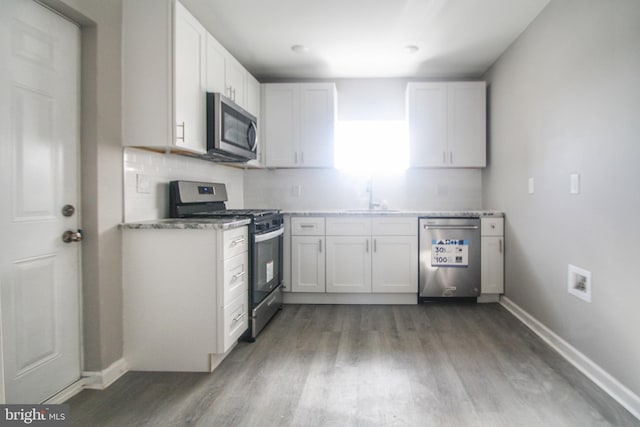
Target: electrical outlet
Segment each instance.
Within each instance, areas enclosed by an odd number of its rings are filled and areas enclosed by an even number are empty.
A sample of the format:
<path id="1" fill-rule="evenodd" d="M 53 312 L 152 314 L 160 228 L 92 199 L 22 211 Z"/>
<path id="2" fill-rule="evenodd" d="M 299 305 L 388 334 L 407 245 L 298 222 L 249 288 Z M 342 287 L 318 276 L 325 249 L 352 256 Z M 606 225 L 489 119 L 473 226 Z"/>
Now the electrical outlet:
<path id="1" fill-rule="evenodd" d="M 569 264 L 568 273 L 568 292 L 573 295 L 587 302 L 591 303 L 591 273 L 588 271 L 573 265 Z"/>
<path id="2" fill-rule="evenodd" d="M 151 183 L 148 175 L 138 174 L 136 176 L 136 192 L 139 193 L 147 194 L 151 192 Z"/>

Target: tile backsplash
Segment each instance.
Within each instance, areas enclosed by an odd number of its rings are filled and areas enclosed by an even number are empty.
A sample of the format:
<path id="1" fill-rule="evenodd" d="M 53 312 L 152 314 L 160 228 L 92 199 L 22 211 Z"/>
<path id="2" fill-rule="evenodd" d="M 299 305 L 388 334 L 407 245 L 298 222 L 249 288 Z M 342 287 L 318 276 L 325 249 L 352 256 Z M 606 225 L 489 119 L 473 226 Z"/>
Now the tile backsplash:
<path id="1" fill-rule="evenodd" d="M 289 210 L 367 209 L 369 202 L 369 179 L 350 175 L 335 169 L 243 169 L 173 154 L 166 154 L 132 148 L 124 148 L 124 221 L 128 222 L 164 218 L 168 217 L 168 182 L 176 179 L 226 183 L 229 198 L 227 208 L 277 208 Z M 458 210 L 482 208 L 482 182 L 480 169 L 410 169 L 403 173 L 393 176 L 375 176 L 372 181 L 374 202 L 383 204 L 390 209 L 413 210 Z"/>
<path id="2" fill-rule="evenodd" d="M 278 208 L 289 210 L 367 209 L 369 204 L 369 179 L 362 177 L 358 177 L 333 169 L 253 169 L 245 171 L 244 180 L 244 199 L 246 207 L 259 208 Z M 414 210 L 458 210 L 482 208 L 482 185 L 480 169 L 410 169 L 401 174 L 390 176 L 374 176 L 372 181 L 373 201 L 384 204 L 389 209 Z"/>
<path id="3" fill-rule="evenodd" d="M 227 204 L 227 208 L 242 208 L 244 201 L 244 173 L 243 169 L 218 164 L 198 159 L 172 154 L 166 154 L 132 148 L 124 148 L 124 221 L 128 222 L 164 218 L 168 217 L 169 189 L 168 183 L 173 180 L 187 180 L 211 182 L 226 183 L 229 200 Z"/>

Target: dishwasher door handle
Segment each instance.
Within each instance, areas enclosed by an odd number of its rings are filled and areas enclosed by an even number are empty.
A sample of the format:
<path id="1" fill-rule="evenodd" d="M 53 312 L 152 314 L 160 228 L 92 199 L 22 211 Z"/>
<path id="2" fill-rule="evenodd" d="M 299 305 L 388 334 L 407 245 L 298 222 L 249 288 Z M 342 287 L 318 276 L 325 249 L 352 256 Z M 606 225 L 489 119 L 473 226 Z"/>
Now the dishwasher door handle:
<path id="1" fill-rule="evenodd" d="M 453 230 L 457 229 L 462 230 L 474 230 L 479 228 L 478 226 L 472 225 L 467 226 L 453 225 L 425 225 L 423 226 L 425 230 L 430 229 L 440 229 Z"/>

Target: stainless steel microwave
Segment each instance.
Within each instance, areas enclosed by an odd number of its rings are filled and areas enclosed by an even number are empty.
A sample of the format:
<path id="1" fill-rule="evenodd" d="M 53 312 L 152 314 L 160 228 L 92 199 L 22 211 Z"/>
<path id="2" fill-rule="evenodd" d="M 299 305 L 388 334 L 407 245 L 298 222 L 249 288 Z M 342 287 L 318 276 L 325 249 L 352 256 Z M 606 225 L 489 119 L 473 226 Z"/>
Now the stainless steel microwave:
<path id="1" fill-rule="evenodd" d="M 207 135 L 207 152 L 206 157 L 212 160 L 231 162 L 246 162 L 256 158 L 257 140 L 257 118 L 239 106 L 230 99 L 218 93 L 208 92 L 206 97 L 207 107 L 206 111 Z"/>

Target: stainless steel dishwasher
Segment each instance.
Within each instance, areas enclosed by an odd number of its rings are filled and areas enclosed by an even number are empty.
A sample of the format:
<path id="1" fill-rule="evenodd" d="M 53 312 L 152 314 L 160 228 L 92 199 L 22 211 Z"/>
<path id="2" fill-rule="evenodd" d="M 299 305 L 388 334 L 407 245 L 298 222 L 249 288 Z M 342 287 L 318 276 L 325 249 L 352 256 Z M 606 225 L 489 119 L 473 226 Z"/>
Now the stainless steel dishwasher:
<path id="1" fill-rule="evenodd" d="M 481 265 L 480 266 L 481 239 L 479 218 L 457 218 L 425 217 L 419 219 L 420 234 L 419 301 L 441 300 L 445 299 L 456 300 L 473 300 L 480 295 Z"/>

